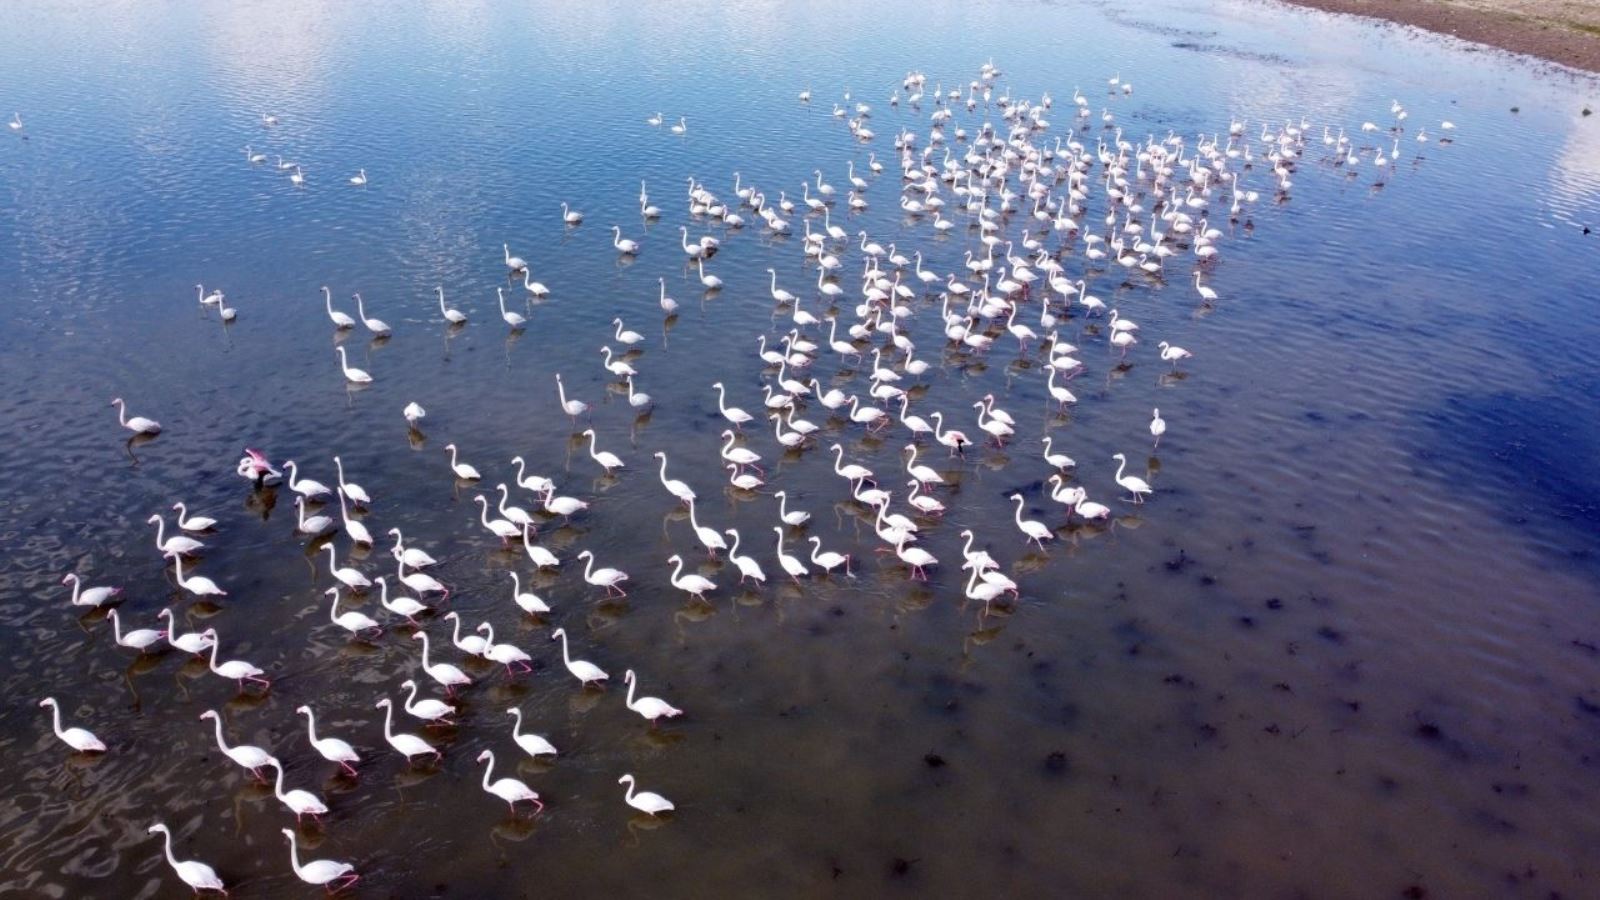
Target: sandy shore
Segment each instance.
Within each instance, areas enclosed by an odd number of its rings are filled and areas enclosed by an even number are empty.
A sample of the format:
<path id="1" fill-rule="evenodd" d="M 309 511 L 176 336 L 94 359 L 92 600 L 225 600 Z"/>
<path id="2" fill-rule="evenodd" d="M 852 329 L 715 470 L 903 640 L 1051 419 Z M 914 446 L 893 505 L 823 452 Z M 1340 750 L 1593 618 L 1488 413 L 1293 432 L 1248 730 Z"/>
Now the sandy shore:
<path id="1" fill-rule="evenodd" d="M 1354 14 L 1383 19 L 1547 59 L 1576 68 L 1600 73 L 1600 3 L 1595 0 L 1285 0 L 1292 4 L 1333 12 Z"/>

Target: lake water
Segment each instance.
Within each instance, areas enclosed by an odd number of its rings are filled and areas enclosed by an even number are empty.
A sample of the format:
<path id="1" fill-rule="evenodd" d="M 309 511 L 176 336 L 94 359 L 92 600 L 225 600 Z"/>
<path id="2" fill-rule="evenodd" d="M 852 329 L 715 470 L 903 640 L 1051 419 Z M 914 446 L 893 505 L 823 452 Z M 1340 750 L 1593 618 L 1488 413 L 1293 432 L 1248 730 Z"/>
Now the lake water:
<path id="1" fill-rule="evenodd" d="M 171 824 L 180 856 L 208 861 L 238 897 L 303 896 L 280 833 L 290 813 L 216 749 L 203 710 L 220 709 L 229 739 L 268 747 L 333 812 L 300 832 L 306 855 L 354 862 L 359 896 L 1550 896 L 1592 895 L 1600 827 L 1600 432 L 1594 360 L 1600 148 L 1593 79 L 1340 20 L 1252 4 L 890 3 L 848 4 L 7 3 L 0 108 L 26 125 L 0 136 L 0 407 L 10 434 L 0 470 L 0 757 L 0 891 L 23 897 L 185 897 L 148 824 Z M 1048 402 L 1041 355 L 1000 332 L 987 355 L 946 345 L 936 294 L 917 300 L 905 328 L 928 363 L 911 408 L 978 435 L 970 404 L 989 392 L 1018 420 L 1015 441 L 953 458 L 924 441 L 949 512 L 921 532 L 940 563 L 924 585 L 891 562 L 831 468 L 834 440 L 902 499 L 899 426 L 876 438 L 811 402 L 821 445 L 785 456 L 765 427 L 743 439 L 810 522 L 826 548 L 854 554 L 856 575 L 778 584 L 774 498 L 727 493 L 714 380 L 748 411 L 762 406 L 757 336 L 787 333 L 765 271 L 821 314 L 798 210 L 787 238 L 688 215 L 687 178 L 732 201 L 734 171 L 775 202 L 819 169 L 840 190 L 832 220 L 952 274 L 981 243 L 946 185 L 948 234 L 898 210 L 898 131 L 928 135 L 932 88 L 963 90 L 989 59 L 1002 69 L 992 97 L 1055 98 L 1041 146 L 1072 128 L 1075 86 L 1094 110 L 1076 135 L 1094 152 L 1108 108 L 1127 139 L 1223 134 L 1235 119 L 1258 158 L 1262 125 L 1310 124 L 1286 199 L 1266 164 L 1233 167 L 1261 197 L 1233 220 L 1215 197 L 1209 224 L 1225 232 L 1204 278 L 1221 299 L 1201 304 L 1186 251 L 1157 279 L 1067 250 L 1064 269 L 1142 328 L 1122 366 L 1101 317 L 1060 323 L 1084 363 L 1069 413 Z M 474 674 L 455 729 L 431 729 L 444 761 L 410 768 L 384 744 L 376 701 L 419 672 L 416 641 L 368 595 L 352 605 L 391 625 L 377 641 L 356 644 L 327 620 L 327 554 L 296 536 L 291 492 L 254 490 L 232 470 L 245 445 L 333 484 L 333 454 L 375 498 L 365 522 L 428 550 L 468 627 L 485 620 L 533 657 L 536 672 L 516 680 L 445 645 L 448 622 L 423 620 L 436 652 Z M 126 624 L 154 628 L 163 606 L 269 672 L 271 691 L 242 693 L 175 651 L 144 659 L 114 644 L 108 621 L 68 604 L 65 572 L 124 588 Z M 538 536 L 564 563 L 543 575 L 480 528 L 474 494 L 509 478 L 515 454 L 591 508 Z M 220 522 L 197 569 L 229 592 L 209 605 L 178 591 L 144 520 L 180 500 Z M 710 561 L 653 469 L 657 449 L 700 494 L 703 523 L 738 528 L 772 580 L 742 591 L 733 566 Z M 1063 526 L 1038 455 L 1047 434 L 1112 521 L 1065 526 L 1041 554 L 1010 523 L 1016 490 L 1032 517 Z M 963 597 L 960 529 L 969 527 L 1020 587 L 1020 597 L 989 614 Z M 600 363 L 617 315 L 645 337 L 633 362 L 656 410 L 637 418 Z M 482 748 L 541 793 L 546 811 L 516 820 L 480 788 Z M 557 371 L 626 470 L 603 479 L 557 404 Z M 363 753 L 360 780 L 344 779 L 306 744 L 299 704 Z M 112 746 L 100 759 L 69 756 L 36 703 L 47 694 Z M 358 290 L 394 337 L 332 336 L 319 287 L 349 313 Z M 654 730 L 622 705 L 626 669 L 688 714 Z M 726 285 L 707 297 L 679 247 L 679 225 L 723 240 L 709 267 Z M 557 626 L 613 679 L 603 691 L 578 689 L 548 635 Z M 519 759 L 504 709 L 515 704 L 563 753 L 551 764 Z M 577 552 L 631 572 L 623 604 L 584 584 Z M 865 393 L 866 366 L 840 362 L 816 328 L 821 383 Z M 656 823 L 623 805 L 622 772 L 678 804 Z M 668 584 L 672 553 L 721 585 L 702 605 Z M 501 265 L 505 241 L 552 293 L 530 308 Z M 107 403 L 115 395 L 167 430 L 130 445 Z M 841 247 L 842 325 L 854 322 L 863 253 Z M 1114 452 L 1157 489 L 1142 507 L 1118 501 Z M 1394 99 L 1408 111 L 1392 173 L 1378 183 L 1369 148 L 1389 147 Z M 519 572 L 554 609 L 536 621 L 510 603 L 508 572 Z M 337 536 L 340 563 L 392 576 L 386 540 L 363 555 Z M 1325 124 L 1368 150 L 1352 174 L 1320 140 Z M 871 104 L 872 142 L 855 141 L 832 105 Z M 1105 235 L 1104 167 L 1095 165 L 1086 224 Z M 888 101 L 909 70 L 929 76 L 922 106 Z M 195 303 L 194 283 L 226 290 L 234 324 Z M 494 306 L 498 285 L 531 325 L 510 338 Z M 969 131 L 1004 122 L 993 100 L 947 124 Z M 485 473 L 480 486 L 455 484 L 444 446 Z M 850 215 L 843 198 L 852 159 L 871 207 Z M 436 284 L 472 321 L 452 332 L 437 315 Z M 1161 339 L 1194 351 L 1177 376 L 1156 355 Z M 377 380 L 348 391 L 333 346 Z M 400 409 L 414 399 L 429 409 L 422 436 L 409 435 Z M 636 204 L 641 179 L 664 216 L 646 226 Z M 626 261 L 611 249 L 612 223 L 644 249 Z M 1170 429 L 1154 453 L 1146 425 L 1158 405 Z M 1023 210 L 1004 219 L 1005 238 L 1039 226 Z M 657 278 L 683 307 L 663 324 Z M 279 155 L 303 166 L 300 188 L 276 169 Z M 581 227 L 561 224 L 562 200 L 586 212 Z"/>

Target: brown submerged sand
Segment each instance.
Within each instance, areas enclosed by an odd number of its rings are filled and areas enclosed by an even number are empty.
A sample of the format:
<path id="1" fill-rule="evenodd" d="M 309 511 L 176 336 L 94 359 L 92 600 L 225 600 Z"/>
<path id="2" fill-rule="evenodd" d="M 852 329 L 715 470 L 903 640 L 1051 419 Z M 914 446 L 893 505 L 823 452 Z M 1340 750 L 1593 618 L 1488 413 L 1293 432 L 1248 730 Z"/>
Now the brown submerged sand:
<path id="1" fill-rule="evenodd" d="M 1584 70 L 1600 72 L 1600 0 L 1286 0 L 1292 4 L 1328 11 L 1375 17 L 1517 52 L 1528 54 Z"/>

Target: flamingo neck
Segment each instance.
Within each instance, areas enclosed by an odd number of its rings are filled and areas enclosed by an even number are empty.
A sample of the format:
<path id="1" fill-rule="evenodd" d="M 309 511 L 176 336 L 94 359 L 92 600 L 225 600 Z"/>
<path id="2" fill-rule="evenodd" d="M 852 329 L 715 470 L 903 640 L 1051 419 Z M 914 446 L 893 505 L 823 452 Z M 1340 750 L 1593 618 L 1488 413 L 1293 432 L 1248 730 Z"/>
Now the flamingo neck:
<path id="1" fill-rule="evenodd" d="M 172 849 L 172 838 L 169 830 L 163 828 L 162 832 L 164 836 L 165 855 L 171 865 L 177 868 L 178 862 L 174 856 Z"/>

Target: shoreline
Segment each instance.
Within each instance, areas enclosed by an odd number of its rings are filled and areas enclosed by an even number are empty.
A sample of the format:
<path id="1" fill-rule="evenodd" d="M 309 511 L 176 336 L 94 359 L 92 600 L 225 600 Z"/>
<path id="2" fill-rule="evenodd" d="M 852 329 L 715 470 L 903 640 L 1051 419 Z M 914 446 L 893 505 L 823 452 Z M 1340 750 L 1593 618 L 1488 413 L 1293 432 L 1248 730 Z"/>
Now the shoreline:
<path id="1" fill-rule="evenodd" d="M 1330 12 L 1355 15 L 1401 24 L 1535 57 L 1592 73 L 1600 73 L 1600 4 L 1579 3 L 1574 0 L 1283 0 L 1290 5 Z"/>

